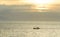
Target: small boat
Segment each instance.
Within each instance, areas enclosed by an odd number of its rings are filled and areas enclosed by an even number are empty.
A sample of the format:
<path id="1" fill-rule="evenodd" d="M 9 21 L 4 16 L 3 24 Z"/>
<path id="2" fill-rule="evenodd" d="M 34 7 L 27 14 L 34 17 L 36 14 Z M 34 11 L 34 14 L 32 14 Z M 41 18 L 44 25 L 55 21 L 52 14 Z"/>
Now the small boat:
<path id="1" fill-rule="evenodd" d="M 41 29 L 38 27 L 34 27 L 36 28 L 32 28 L 35 29 Z"/>

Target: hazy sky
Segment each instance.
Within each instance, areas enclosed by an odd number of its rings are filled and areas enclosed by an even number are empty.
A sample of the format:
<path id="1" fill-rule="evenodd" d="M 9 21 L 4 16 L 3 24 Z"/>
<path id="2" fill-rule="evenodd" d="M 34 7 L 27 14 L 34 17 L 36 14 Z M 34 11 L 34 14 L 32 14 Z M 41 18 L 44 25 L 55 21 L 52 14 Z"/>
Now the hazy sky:
<path id="1" fill-rule="evenodd" d="M 18 4 L 16 5 L 21 4 L 26 4 L 24 2 L 27 0 L 0 0 L 0 4 L 5 4 L 7 5 Z M 54 0 L 54 2 L 59 4 L 60 0 Z"/>

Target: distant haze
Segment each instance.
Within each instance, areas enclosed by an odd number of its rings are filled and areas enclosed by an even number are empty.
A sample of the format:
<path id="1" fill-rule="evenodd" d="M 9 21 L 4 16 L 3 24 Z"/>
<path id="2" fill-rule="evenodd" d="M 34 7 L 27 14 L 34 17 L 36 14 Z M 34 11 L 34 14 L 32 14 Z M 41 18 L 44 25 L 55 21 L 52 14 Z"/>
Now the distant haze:
<path id="1" fill-rule="evenodd" d="M 25 4 L 29 4 L 25 2 L 27 0 L 0 0 L 0 4 L 11 5 L 18 5 Z M 60 0 L 54 0 L 55 3 L 53 4 L 60 4 Z M 39 0 L 37 0 L 37 1 L 38 1 Z"/>
<path id="2" fill-rule="evenodd" d="M 56 8 L 52 10 L 50 10 L 47 12 L 37 12 L 39 11 L 34 12 L 33 13 L 34 9 L 31 9 L 31 6 L 33 5 L 19 5 L 21 6 L 17 5 L 8 6 L 4 5 L 0 5 L 0 21 L 60 21 L 60 6 L 58 5 L 56 5 Z"/>

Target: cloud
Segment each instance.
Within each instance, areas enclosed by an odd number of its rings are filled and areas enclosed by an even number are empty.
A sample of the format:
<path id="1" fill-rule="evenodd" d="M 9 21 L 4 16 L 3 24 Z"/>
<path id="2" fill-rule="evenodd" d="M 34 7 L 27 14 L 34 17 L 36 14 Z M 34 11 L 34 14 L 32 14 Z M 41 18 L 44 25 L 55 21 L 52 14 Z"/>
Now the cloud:
<path id="1" fill-rule="evenodd" d="M 26 1 L 28 0 L 0 0 L 0 4 L 11 5 L 19 5 L 24 4 L 28 4 Z M 56 4 L 60 4 L 60 0 L 54 0 Z M 30 3 L 29 2 L 29 4 L 30 4 Z"/>
<path id="2" fill-rule="evenodd" d="M 22 4 L 22 1 L 20 0 L 0 0 L 0 4 L 11 5 L 18 5 Z"/>

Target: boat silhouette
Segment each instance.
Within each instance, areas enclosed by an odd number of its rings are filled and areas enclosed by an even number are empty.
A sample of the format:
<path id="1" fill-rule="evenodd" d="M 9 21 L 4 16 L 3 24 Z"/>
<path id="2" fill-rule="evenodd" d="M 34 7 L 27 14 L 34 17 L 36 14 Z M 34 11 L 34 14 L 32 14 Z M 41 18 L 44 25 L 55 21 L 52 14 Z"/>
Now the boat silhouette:
<path id="1" fill-rule="evenodd" d="M 35 27 L 32 29 L 41 29 L 39 27 Z"/>

